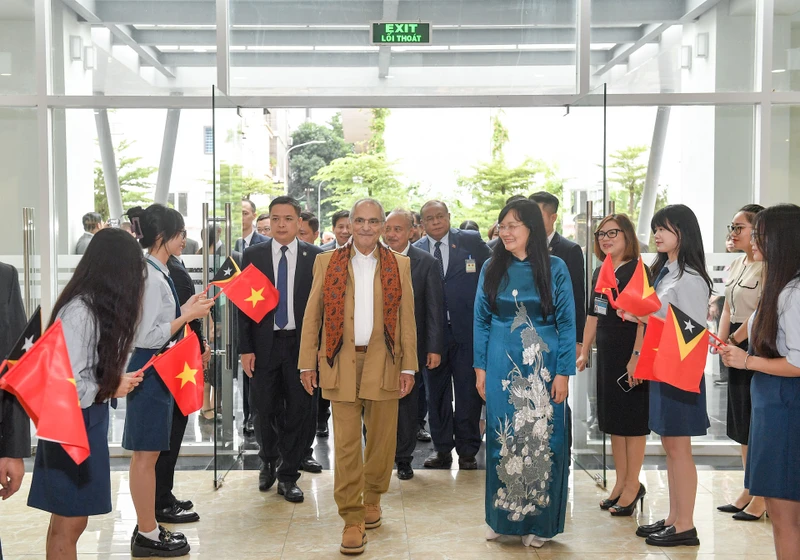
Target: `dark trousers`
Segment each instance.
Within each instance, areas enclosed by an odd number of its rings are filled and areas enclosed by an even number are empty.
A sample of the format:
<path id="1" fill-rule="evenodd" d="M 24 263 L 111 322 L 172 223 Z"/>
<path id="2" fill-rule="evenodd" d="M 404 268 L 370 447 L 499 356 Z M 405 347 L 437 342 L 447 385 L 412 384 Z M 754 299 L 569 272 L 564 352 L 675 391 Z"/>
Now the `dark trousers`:
<path id="1" fill-rule="evenodd" d="M 420 368 L 420 374 L 416 376 L 415 389 L 418 393 L 418 406 L 417 410 L 418 426 L 421 429 L 425 429 L 426 421 L 426 417 L 428 413 L 427 394 L 424 380 L 425 378 L 424 374 L 421 373 L 425 370 L 423 362 Z"/>
<path id="2" fill-rule="evenodd" d="M 330 405 L 330 401 L 322 397 L 320 390 L 318 405 L 316 409 L 317 411 L 317 426 L 318 428 L 327 426 L 329 419 L 331 415 Z"/>
<path id="3" fill-rule="evenodd" d="M 430 431 L 436 452 L 449 453 L 455 447 L 459 456 L 475 456 L 481 447 L 480 424 L 481 409 L 483 402 L 476 388 L 476 378 L 473 367 L 473 351 L 472 344 L 460 344 L 453 338 L 451 328 L 445 330 L 445 348 L 440 366 L 433 370 L 425 370 L 425 380 L 428 397 Z M 453 408 L 453 397 L 455 393 L 455 412 Z"/>
<path id="4" fill-rule="evenodd" d="M 253 378 L 251 380 L 252 402 L 258 417 L 253 421 L 256 428 L 262 461 L 276 463 L 280 457 L 280 465 L 277 472 L 277 479 L 282 482 L 296 482 L 299 478 L 299 467 L 308 447 L 308 427 L 313 399 L 302 386 L 298 368 L 299 338 L 294 336 L 273 339 L 270 364 L 260 364 L 257 360 Z"/>
<path id="5" fill-rule="evenodd" d="M 308 420 L 306 424 L 305 442 L 306 446 L 303 459 L 313 459 L 313 446 L 316 436 L 316 427 L 317 414 L 314 413 L 318 411 L 319 401 L 321 398 L 321 390 L 318 386 L 313 392 L 311 404 L 311 412 L 308 416 Z"/>
<path id="6" fill-rule="evenodd" d="M 172 506 L 176 499 L 172 492 L 174 484 L 175 469 L 187 424 L 188 417 L 184 416 L 177 404 L 173 404 L 172 424 L 170 436 L 170 450 L 161 452 L 156 464 L 156 509 L 163 509 Z"/>
<path id="7" fill-rule="evenodd" d="M 242 386 L 243 412 L 243 422 L 246 422 L 251 419 L 250 398 L 250 379 L 242 370 L 241 374 Z"/>
<path id="8" fill-rule="evenodd" d="M 413 453 L 416 446 L 416 436 L 419 429 L 418 412 L 419 404 L 420 400 L 419 395 L 420 385 L 418 382 L 424 375 L 418 373 L 415 377 L 415 383 L 410 393 L 399 400 L 398 409 L 397 438 L 397 442 L 395 458 L 396 463 L 406 462 L 411 463 L 413 458 Z"/>

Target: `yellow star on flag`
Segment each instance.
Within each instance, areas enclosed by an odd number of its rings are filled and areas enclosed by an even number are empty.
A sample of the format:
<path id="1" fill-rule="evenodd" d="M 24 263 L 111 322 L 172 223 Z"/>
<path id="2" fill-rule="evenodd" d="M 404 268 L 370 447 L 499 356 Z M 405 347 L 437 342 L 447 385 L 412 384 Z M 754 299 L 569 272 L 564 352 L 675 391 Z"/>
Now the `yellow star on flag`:
<path id="1" fill-rule="evenodd" d="M 77 383 L 74 377 L 71 377 L 66 380 L 76 387 L 77 390 Z M 78 400 L 78 405 L 80 408 L 80 397 Z"/>
<path id="2" fill-rule="evenodd" d="M 194 369 L 191 369 L 189 365 L 185 362 L 184 370 L 176 376 L 176 379 L 181 379 L 181 389 L 188 383 L 190 382 L 196 385 L 196 379 L 195 377 L 198 370 Z"/>
<path id="3" fill-rule="evenodd" d="M 263 294 L 264 288 L 257 290 L 251 287 L 251 296 L 245 299 L 244 301 L 251 302 L 253 305 L 254 309 L 258 303 L 265 300 Z"/>

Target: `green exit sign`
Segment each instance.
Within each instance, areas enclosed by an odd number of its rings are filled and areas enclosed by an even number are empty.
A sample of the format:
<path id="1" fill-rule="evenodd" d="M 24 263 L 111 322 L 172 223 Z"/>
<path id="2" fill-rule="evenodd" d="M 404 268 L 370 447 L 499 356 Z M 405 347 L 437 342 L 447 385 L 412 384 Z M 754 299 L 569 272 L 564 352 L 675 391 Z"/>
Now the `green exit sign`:
<path id="1" fill-rule="evenodd" d="M 431 24 L 419 22 L 412 23 L 398 22 L 374 22 L 372 25 L 372 43 L 379 45 L 427 44 L 431 43 Z"/>

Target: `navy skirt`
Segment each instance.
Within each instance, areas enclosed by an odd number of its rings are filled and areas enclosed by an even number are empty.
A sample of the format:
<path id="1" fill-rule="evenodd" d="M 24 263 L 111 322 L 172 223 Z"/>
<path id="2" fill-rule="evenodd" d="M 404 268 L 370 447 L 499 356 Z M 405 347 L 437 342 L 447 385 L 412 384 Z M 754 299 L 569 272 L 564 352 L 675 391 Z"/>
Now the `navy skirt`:
<path id="1" fill-rule="evenodd" d="M 132 451 L 168 451 L 170 447 L 170 436 L 174 399 L 154 368 L 150 367 L 144 372 L 143 381 L 126 398 L 126 414 L 122 442 L 122 448 Z M 139 370 L 154 355 L 157 349 L 146 349 L 136 348 L 128 365 L 127 372 Z"/>
<path id="2" fill-rule="evenodd" d="M 69 457 L 60 444 L 39 439 L 35 460 L 33 475 L 28 501 L 28 506 L 66 517 L 77 517 L 106 514 L 112 511 L 110 463 L 107 439 L 109 420 L 109 403 L 93 404 L 82 411 L 89 441 L 90 455 L 84 462 L 78 465 Z"/>
<path id="3" fill-rule="evenodd" d="M 751 386 L 752 412 L 745 478 L 745 486 L 753 495 L 787 500 L 800 501 L 800 378 L 777 377 L 754 371 Z"/>
<path id="4" fill-rule="evenodd" d="M 650 383 L 649 408 L 649 428 L 658 435 L 675 437 L 684 436 L 705 436 L 710 425 L 706 405 L 706 397 L 705 376 L 700 380 L 700 393 L 695 393 L 684 391 L 666 383 L 654 381 Z"/>

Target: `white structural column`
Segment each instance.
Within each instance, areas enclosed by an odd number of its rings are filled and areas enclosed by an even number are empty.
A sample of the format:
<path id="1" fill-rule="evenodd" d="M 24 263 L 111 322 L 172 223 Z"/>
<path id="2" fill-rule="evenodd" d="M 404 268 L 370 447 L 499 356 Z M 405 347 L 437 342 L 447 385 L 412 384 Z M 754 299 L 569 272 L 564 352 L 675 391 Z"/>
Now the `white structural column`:
<path id="1" fill-rule="evenodd" d="M 378 61 L 379 67 L 379 79 L 386 79 L 389 75 L 389 70 L 391 59 L 391 46 L 387 45 L 383 45 L 379 47 Z M 382 21 L 387 22 L 397 21 L 399 10 L 399 0 L 384 0 L 383 5 L 383 14 Z M 372 33 L 370 28 L 370 34 Z"/>
<path id="2" fill-rule="evenodd" d="M 114 219 L 118 219 L 122 217 L 123 211 L 122 201 L 118 177 L 115 153 L 111 135 L 107 109 L 98 109 L 94 111 L 105 184 L 109 210 L 109 218 Z"/>
<path id="3" fill-rule="evenodd" d="M 577 21 L 577 31 L 576 35 L 577 41 L 576 50 L 577 54 L 576 65 L 576 71 L 577 93 L 580 95 L 586 95 L 591 89 L 590 78 L 591 34 L 591 0 L 578 0 Z"/>
<path id="4" fill-rule="evenodd" d="M 229 0 L 216 0 L 216 40 L 217 50 L 216 54 L 217 72 L 217 88 L 227 95 L 230 91 L 230 21 Z"/>
<path id="5" fill-rule="evenodd" d="M 154 202 L 159 204 L 166 205 L 169 192 L 179 125 L 181 109 L 168 109 L 167 114 L 159 168 L 158 173 Z"/>
<path id="6" fill-rule="evenodd" d="M 658 191 L 658 185 L 665 146 L 671 108 L 667 106 L 660 106 L 657 110 L 645 182 L 641 202 L 641 208 L 637 226 L 637 237 L 643 244 L 648 244 L 650 239 L 651 231 L 650 227 L 656 204 Z"/>
<path id="7" fill-rule="evenodd" d="M 756 107 L 755 162 L 755 187 L 754 198 L 755 202 L 765 205 L 773 204 L 780 201 L 770 194 L 770 188 L 769 177 L 772 164 L 771 160 L 772 126 L 772 112 L 771 97 L 772 91 L 774 8 L 774 0 L 758 0 L 756 11 L 756 46 L 755 87 L 756 91 L 761 92 L 761 103 Z"/>

